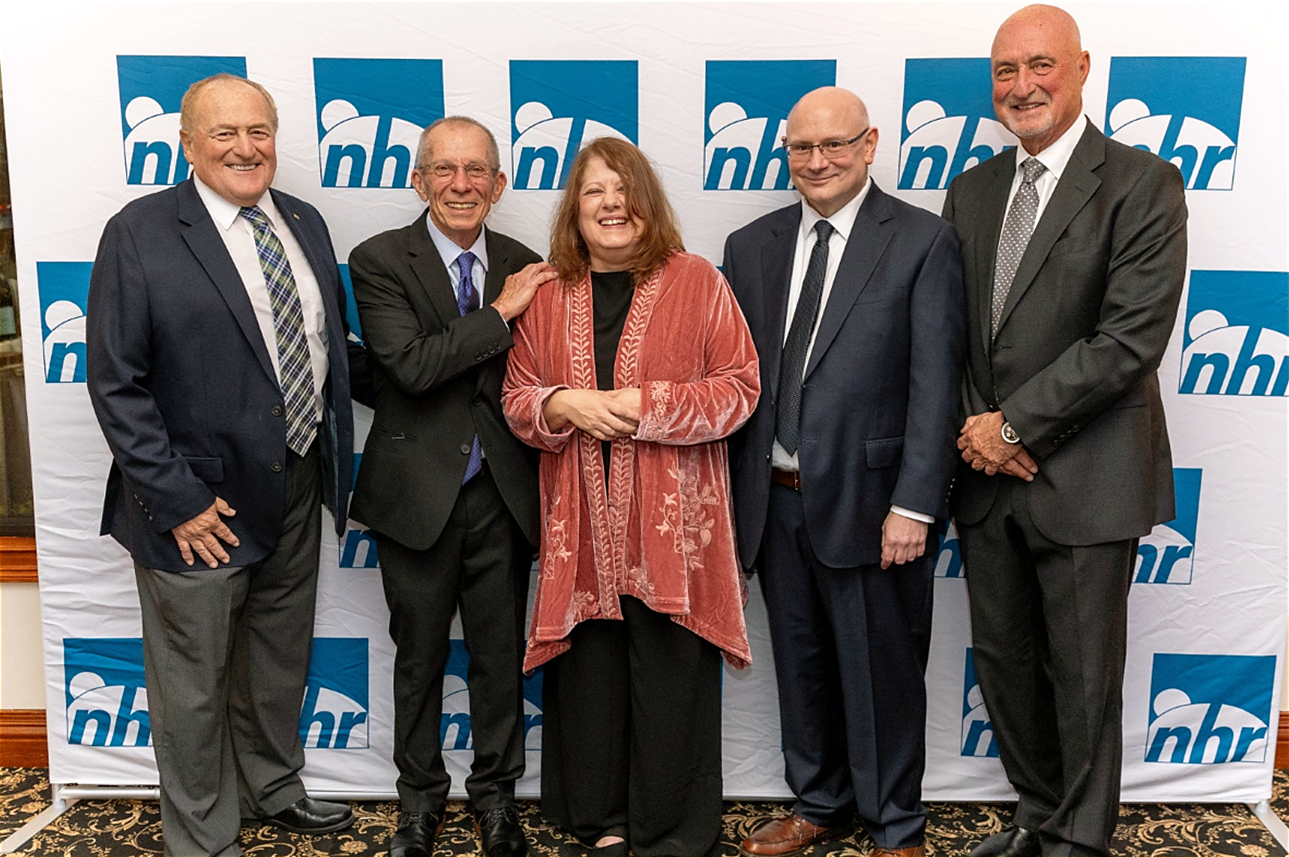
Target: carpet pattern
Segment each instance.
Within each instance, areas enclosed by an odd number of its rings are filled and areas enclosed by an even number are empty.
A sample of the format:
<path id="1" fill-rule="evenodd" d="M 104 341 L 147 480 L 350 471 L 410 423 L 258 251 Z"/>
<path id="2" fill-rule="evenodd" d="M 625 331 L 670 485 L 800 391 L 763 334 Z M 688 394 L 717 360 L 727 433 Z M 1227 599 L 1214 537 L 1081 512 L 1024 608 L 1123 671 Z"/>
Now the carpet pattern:
<path id="1" fill-rule="evenodd" d="M 1286 853 L 1244 805 L 1186 804 L 1123 805 L 1113 844 L 1114 854 L 1135 857 L 1280 857 Z M 162 854 L 159 808 L 154 801 L 79 801 L 16 853 L 78 857 Z M 309 857 L 383 854 L 397 822 L 398 803 L 390 801 L 354 802 L 355 824 L 346 831 L 320 836 L 300 836 L 272 827 L 244 827 L 239 840 L 243 853 L 260 857 Z M 929 855 L 962 855 L 1009 820 L 1012 806 L 1005 804 L 929 803 L 927 850 Z M 46 769 L 0 768 L 0 840 L 50 804 L 51 792 Z M 788 811 L 783 803 L 729 802 L 725 805 L 723 837 L 714 854 L 735 855 L 738 842 L 768 815 Z M 536 801 L 520 801 L 520 814 L 529 834 L 532 855 L 578 855 L 585 849 L 543 821 Z M 437 857 L 480 853 L 467 807 L 456 801 L 449 803 L 447 827 L 438 841 Z M 870 853 L 873 843 L 861 833 L 820 846 L 807 854 L 857 857 Z M 1272 807 L 1281 818 L 1289 821 L 1289 772 L 1276 771 Z"/>

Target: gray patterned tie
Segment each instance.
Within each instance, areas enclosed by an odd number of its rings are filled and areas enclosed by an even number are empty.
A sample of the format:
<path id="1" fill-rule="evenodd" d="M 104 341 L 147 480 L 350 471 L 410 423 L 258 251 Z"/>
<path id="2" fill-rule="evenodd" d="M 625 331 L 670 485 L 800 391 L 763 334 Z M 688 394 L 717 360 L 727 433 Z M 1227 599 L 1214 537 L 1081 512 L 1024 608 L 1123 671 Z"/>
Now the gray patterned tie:
<path id="1" fill-rule="evenodd" d="M 281 242 L 272 230 L 265 214 L 258 206 L 242 207 L 239 214 L 251 223 L 259 261 L 270 298 L 279 363 L 279 373 L 286 411 L 287 447 L 303 457 L 315 438 L 317 426 L 314 381 L 307 342 L 301 300 L 288 258 Z"/>
<path id="2" fill-rule="evenodd" d="M 1031 157 L 1022 163 L 1023 179 L 1005 217 L 997 252 L 991 308 L 991 337 L 996 336 L 1007 298 L 1020 262 L 1034 230 L 1039 201 L 1037 190 L 1034 183 L 1047 168 L 1035 158 Z"/>
<path id="3" fill-rule="evenodd" d="M 834 227 L 826 220 L 820 220 L 814 226 L 817 238 L 808 263 L 802 289 L 783 349 L 776 414 L 776 435 L 782 447 L 790 454 L 796 454 L 799 441 L 801 397 L 804 371 L 810 342 L 818 316 L 828 261 L 828 243 Z"/>

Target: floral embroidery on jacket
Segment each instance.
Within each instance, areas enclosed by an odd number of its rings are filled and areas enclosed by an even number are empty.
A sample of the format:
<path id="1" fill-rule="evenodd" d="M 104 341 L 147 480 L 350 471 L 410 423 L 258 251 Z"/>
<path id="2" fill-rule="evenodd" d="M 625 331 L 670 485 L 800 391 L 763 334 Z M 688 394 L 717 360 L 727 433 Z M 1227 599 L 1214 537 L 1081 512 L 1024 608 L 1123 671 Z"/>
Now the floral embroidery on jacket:
<path id="1" fill-rule="evenodd" d="M 710 544 L 716 520 L 702 507 L 720 504 L 720 499 L 713 485 L 705 484 L 700 490 L 694 478 L 684 478 L 674 469 L 668 469 L 668 475 L 679 483 L 679 492 L 663 495 L 663 504 L 660 508 L 663 522 L 655 527 L 661 535 L 672 534 L 674 551 L 684 556 L 687 570 L 703 567 L 698 554 L 700 550 Z"/>

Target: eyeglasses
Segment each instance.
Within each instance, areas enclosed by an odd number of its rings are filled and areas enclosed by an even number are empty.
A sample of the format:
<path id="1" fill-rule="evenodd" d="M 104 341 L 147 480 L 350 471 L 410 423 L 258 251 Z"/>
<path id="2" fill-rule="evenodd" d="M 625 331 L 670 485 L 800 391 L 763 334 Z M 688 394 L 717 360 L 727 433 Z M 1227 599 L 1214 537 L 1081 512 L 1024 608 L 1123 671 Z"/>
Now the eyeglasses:
<path id="1" fill-rule="evenodd" d="M 852 145 L 863 137 L 871 130 L 871 125 L 853 137 L 847 140 L 838 139 L 825 141 L 817 144 L 803 143 L 788 143 L 785 136 L 782 148 L 791 160 L 805 160 L 811 157 L 812 151 L 817 148 L 826 159 L 833 160 L 843 155 Z"/>
<path id="2" fill-rule="evenodd" d="M 460 165 L 445 161 L 437 161 L 427 165 L 423 165 L 419 168 L 427 171 L 436 179 L 449 179 L 454 178 L 458 171 L 464 171 L 468 179 L 472 181 L 479 181 L 489 178 L 495 172 L 494 168 L 482 163 L 474 162 Z"/>

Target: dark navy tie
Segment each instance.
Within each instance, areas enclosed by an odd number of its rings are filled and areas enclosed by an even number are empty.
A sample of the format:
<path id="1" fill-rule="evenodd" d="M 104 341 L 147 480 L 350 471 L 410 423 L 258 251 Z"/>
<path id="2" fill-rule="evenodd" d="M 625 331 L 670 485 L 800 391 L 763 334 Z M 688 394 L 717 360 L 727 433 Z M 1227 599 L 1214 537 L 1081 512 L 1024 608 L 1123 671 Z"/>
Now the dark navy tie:
<path id="1" fill-rule="evenodd" d="M 817 237 L 807 267 L 802 289 L 783 349 L 776 414 L 776 435 L 781 446 L 790 454 L 796 454 L 799 442 L 800 414 L 803 378 L 810 342 L 818 316 L 828 262 L 828 243 L 834 227 L 826 220 L 819 220 L 814 227 Z"/>

